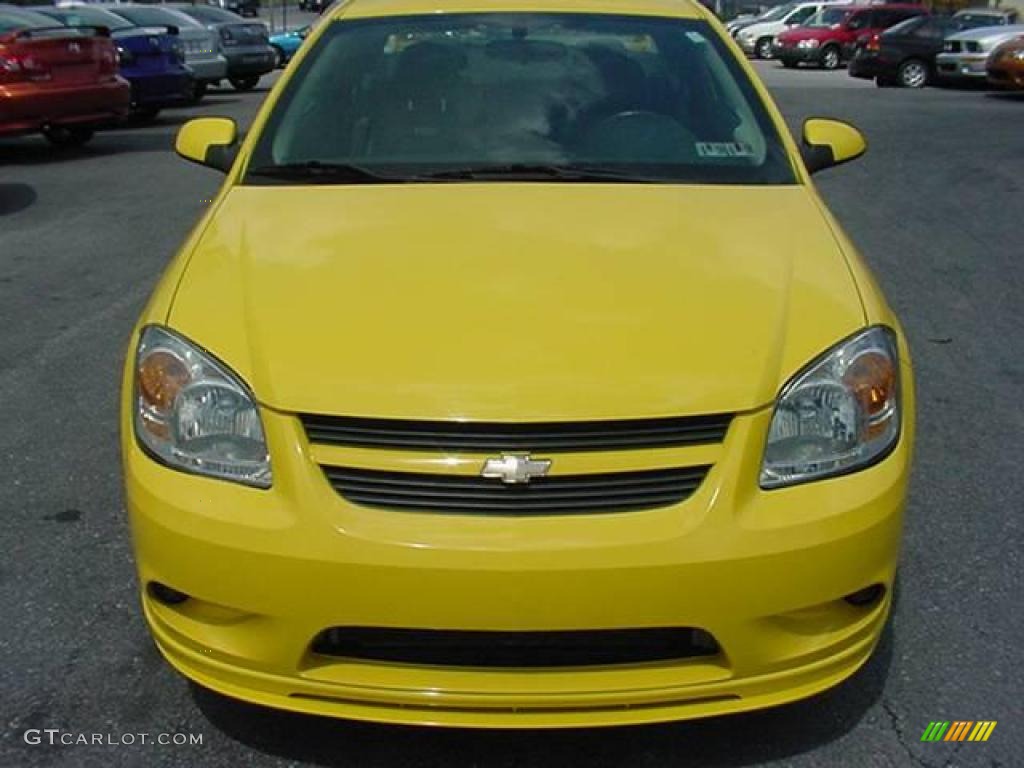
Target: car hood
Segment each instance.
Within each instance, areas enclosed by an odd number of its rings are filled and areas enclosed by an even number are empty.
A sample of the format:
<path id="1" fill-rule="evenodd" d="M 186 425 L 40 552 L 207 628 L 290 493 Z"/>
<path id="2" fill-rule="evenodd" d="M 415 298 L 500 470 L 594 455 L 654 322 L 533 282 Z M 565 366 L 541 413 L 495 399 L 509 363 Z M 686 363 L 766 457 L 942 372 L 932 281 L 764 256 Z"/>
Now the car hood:
<path id="1" fill-rule="evenodd" d="M 864 325 L 864 312 L 846 261 L 811 193 L 805 187 L 692 187 L 671 185 L 460 183 L 315 187 L 237 186 L 227 193 L 196 245 L 172 305 L 167 323 L 226 362 L 248 382 L 262 404 L 285 411 L 401 418 L 540 421 L 718 413 L 752 409 L 770 402 L 786 379 L 816 355 Z"/>
<path id="2" fill-rule="evenodd" d="M 796 42 L 807 39 L 815 39 L 820 40 L 835 39 L 841 36 L 844 31 L 842 27 L 796 27 L 781 33 L 778 37 L 780 41 L 792 42 Z"/>
<path id="3" fill-rule="evenodd" d="M 778 31 L 787 27 L 780 21 L 770 21 L 768 22 L 756 22 L 744 27 L 741 31 L 745 36 L 756 36 L 762 34 L 773 34 Z"/>

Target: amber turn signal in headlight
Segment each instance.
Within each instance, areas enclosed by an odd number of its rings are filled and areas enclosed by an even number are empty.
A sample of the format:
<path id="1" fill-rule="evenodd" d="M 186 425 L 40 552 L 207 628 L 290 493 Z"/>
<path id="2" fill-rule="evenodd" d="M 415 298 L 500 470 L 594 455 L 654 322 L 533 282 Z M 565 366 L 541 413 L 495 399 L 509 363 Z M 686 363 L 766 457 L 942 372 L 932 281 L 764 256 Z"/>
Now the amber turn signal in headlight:
<path id="1" fill-rule="evenodd" d="M 136 356 L 135 381 L 135 432 L 139 441 L 155 459 L 176 469 L 260 487 L 269 487 L 272 479 L 269 455 L 255 399 L 241 380 L 224 365 L 196 346 L 165 328 L 150 326 L 143 330 Z"/>
<path id="2" fill-rule="evenodd" d="M 895 333 L 889 328 L 877 326 L 868 329 L 836 346 L 795 376 L 782 390 L 777 400 L 771 423 L 760 476 L 760 486 L 767 489 L 838 475 L 864 468 L 884 457 L 897 441 L 900 427 L 899 363 Z"/>

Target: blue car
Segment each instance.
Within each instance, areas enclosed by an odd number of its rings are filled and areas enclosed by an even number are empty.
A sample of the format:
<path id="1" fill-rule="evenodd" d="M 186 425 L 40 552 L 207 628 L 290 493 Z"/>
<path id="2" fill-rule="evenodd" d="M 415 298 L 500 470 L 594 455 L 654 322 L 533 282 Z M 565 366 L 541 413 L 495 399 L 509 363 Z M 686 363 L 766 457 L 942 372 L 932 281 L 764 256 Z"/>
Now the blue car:
<path id="1" fill-rule="evenodd" d="M 177 29 L 172 27 L 138 27 L 119 16 L 102 9 L 76 6 L 69 8 L 40 7 L 32 9 L 46 15 L 67 26 L 106 27 L 118 49 L 120 73 L 131 84 L 131 106 L 133 115 L 146 119 L 153 119 L 162 108 L 187 104 L 193 91 L 192 74 L 184 63 L 184 48 L 177 37 Z"/>
<path id="2" fill-rule="evenodd" d="M 310 28 L 308 25 L 301 28 L 272 35 L 269 40 L 271 46 L 274 50 L 277 68 L 282 68 L 290 61 L 308 34 Z"/>

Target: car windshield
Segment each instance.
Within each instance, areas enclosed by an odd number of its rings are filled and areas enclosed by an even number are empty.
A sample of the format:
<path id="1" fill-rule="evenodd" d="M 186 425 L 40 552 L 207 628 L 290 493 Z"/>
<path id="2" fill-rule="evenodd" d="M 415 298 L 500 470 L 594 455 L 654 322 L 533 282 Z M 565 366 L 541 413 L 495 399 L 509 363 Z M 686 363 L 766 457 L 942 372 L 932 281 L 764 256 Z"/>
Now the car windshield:
<path id="1" fill-rule="evenodd" d="M 188 15 L 205 23 L 236 23 L 244 21 L 242 17 L 228 11 L 207 6 L 197 6 L 177 7 L 176 9 Z"/>
<path id="2" fill-rule="evenodd" d="M 803 26 L 815 28 L 831 28 L 840 26 L 849 16 L 851 12 L 849 10 L 837 8 L 827 8 L 819 12 L 806 22 Z"/>
<path id="3" fill-rule="evenodd" d="M 350 183 L 380 181 L 467 180 L 632 181 L 755 184 L 794 183 L 793 170 L 781 140 L 756 91 L 728 49 L 706 22 L 641 16 L 483 13 L 333 21 L 290 81 L 259 138 L 247 168 L 247 183 Z"/>
<path id="4" fill-rule="evenodd" d="M 122 7 L 118 6 L 111 11 L 138 26 L 203 26 L 198 22 L 183 14 L 167 9 L 148 7 Z"/>
<path id="5" fill-rule="evenodd" d="M 965 30 L 989 26 L 998 26 L 1007 24 L 1005 17 L 1001 15 L 972 13 L 958 13 L 953 18 L 959 24 L 960 28 Z"/>
<path id="6" fill-rule="evenodd" d="M 788 3 L 771 9 L 760 16 L 757 20 L 766 22 L 773 21 L 783 18 L 794 9 L 796 8 L 796 3 Z"/>
<path id="7" fill-rule="evenodd" d="M 135 26 L 130 22 L 112 13 L 100 9 L 79 8 L 70 9 L 55 9 L 49 8 L 40 12 L 70 26 L 101 26 L 113 30 L 131 28 Z"/>
<path id="8" fill-rule="evenodd" d="M 917 16 L 900 22 L 885 30 L 882 36 L 890 36 L 894 37 L 911 31 L 923 22 L 924 18 Z"/>

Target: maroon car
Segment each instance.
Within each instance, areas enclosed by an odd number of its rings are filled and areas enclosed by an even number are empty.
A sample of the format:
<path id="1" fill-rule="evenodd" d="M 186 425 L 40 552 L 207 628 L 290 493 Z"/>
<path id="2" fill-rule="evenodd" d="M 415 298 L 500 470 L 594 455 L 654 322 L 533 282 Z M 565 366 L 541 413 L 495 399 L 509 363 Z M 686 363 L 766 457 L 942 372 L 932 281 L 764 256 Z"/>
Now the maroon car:
<path id="1" fill-rule="evenodd" d="M 845 61 L 853 57 L 858 40 L 868 40 L 874 35 L 911 17 L 927 14 L 929 10 L 921 5 L 903 3 L 899 4 L 860 5 L 838 5 L 826 7 L 803 25 L 783 32 L 776 38 L 772 54 L 787 67 L 794 67 L 801 62 L 814 63 L 826 69 L 836 69 Z"/>
<path id="2" fill-rule="evenodd" d="M 129 112 L 130 84 L 118 75 L 117 51 L 106 29 L 87 27 L 66 27 L 43 15 L 19 8 L 0 7 L 0 136 L 42 132 L 52 143 L 60 145 L 80 145 L 87 141 L 97 127 L 124 118 Z"/>

